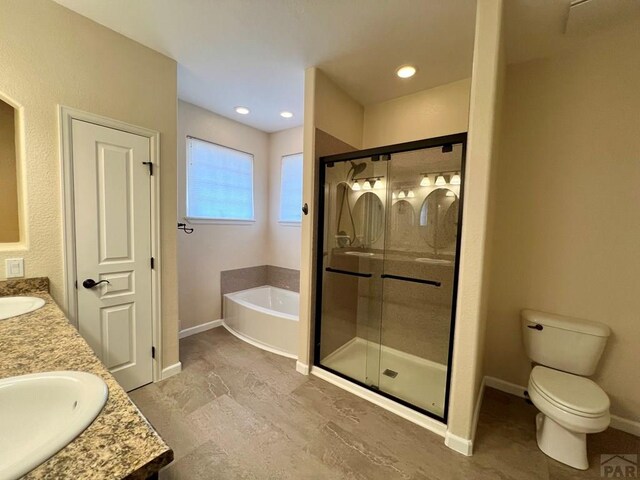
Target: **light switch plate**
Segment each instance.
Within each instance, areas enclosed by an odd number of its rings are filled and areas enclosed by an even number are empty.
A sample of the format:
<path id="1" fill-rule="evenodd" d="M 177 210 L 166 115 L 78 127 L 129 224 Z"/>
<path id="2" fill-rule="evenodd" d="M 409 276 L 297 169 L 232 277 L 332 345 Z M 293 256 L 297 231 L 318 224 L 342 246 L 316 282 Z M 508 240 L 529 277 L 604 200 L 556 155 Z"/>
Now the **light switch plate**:
<path id="1" fill-rule="evenodd" d="M 23 258 L 12 258 L 5 260 L 5 264 L 6 278 L 17 278 L 24 277 L 24 262 Z"/>

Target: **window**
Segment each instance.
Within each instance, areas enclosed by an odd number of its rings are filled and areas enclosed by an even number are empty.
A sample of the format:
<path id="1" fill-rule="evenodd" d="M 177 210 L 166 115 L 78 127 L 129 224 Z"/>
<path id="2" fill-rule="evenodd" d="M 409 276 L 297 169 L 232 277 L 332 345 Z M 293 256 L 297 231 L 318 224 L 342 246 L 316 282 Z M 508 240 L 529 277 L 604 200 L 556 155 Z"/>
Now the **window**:
<path id="1" fill-rule="evenodd" d="M 253 155 L 187 136 L 187 218 L 197 220 L 216 220 L 249 221 L 254 221 L 253 188 Z"/>
<path id="2" fill-rule="evenodd" d="M 302 219 L 301 206 L 302 208 L 302 185 L 303 157 L 302 153 L 282 157 L 281 172 L 280 198 L 279 221 L 285 223 L 300 223 Z"/>

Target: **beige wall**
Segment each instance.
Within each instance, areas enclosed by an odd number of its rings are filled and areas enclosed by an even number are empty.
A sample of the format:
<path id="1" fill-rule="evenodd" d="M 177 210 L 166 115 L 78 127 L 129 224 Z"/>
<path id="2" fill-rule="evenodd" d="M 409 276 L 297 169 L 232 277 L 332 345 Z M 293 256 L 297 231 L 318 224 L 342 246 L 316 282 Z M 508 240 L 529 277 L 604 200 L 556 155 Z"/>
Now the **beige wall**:
<path id="1" fill-rule="evenodd" d="M 488 274 L 490 250 L 487 239 L 492 217 L 490 196 L 492 165 L 497 155 L 497 113 L 501 108 L 502 78 L 504 74 L 504 56 L 502 44 L 502 0 L 479 0 L 477 5 L 476 28 L 470 104 L 468 145 L 465 176 L 464 207 L 461 244 L 456 323 L 454 342 L 448 426 L 446 444 L 462 452 L 471 448 L 475 431 L 477 405 L 483 373 L 483 358 L 488 290 Z"/>
<path id="2" fill-rule="evenodd" d="M 194 231 L 190 236 L 180 231 L 178 238 L 180 328 L 184 329 L 221 318 L 220 271 L 266 264 L 268 256 L 268 207 L 269 134 L 226 118 L 191 104 L 180 101 L 178 108 L 178 214 L 181 222 L 186 215 L 186 136 L 191 135 L 210 142 L 254 154 L 254 200 L 255 222 L 243 224 L 216 223 L 202 224 L 193 224 Z"/>
<path id="3" fill-rule="evenodd" d="M 364 107 L 354 100 L 336 84 L 320 69 L 315 69 L 315 84 L 313 93 L 314 97 L 314 128 L 319 129 L 348 144 L 361 150 L 362 146 L 364 124 Z"/>
<path id="4" fill-rule="evenodd" d="M 13 107 L 0 99 L 0 222 L 0 243 L 11 243 L 19 241 L 18 199 L 16 160 L 16 140 L 15 129 L 17 125 L 16 112 Z"/>
<path id="5" fill-rule="evenodd" d="M 363 141 L 363 148 L 370 148 L 464 132 L 466 132 L 468 126 L 469 98 L 471 82 L 469 78 L 380 103 L 365 106 L 364 110 Z"/>
<path id="6" fill-rule="evenodd" d="M 28 241 L 24 249 L 0 252 L 0 266 L 8 257 L 24 257 L 26 277 L 45 276 L 50 278 L 52 295 L 64 308 L 65 290 L 63 275 L 62 210 L 59 147 L 58 105 L 65 105 L 159 131 L 162 181 L 162 311 L 164 352 L 162 362 L 165 367 L 178 361 L 177 328 L 176 238 L 175 228 L 176 206 L 175 154 L 176 146 L 176 62 L 48 0 L 4 0 L 0 17 L 0 92 L 23 107 L 24 123 L 24 174 L 26 179 L 25 200 L 27 209 Z M 0 268 L 0 279 L 4 277 L 4 268 Z"/>
<path id="7" fill-rule="evenodd" d="M 640 30 L 635 23 L 588 39 L 580 48 L 557 57 L 508 67 L 499 176 L 496 226 L 493 236 L 494 247 L 486 354 L 486 374 L 526 386 L 530 367 L 522 346 L 519 318 L 519 309 L 530 308 L 604 322 L 612 328 L 612 334 L 594 379 L 611 396 L 611 413 L 637 421 L 640 417 L 640 378 L 637 373 L 640 339 L 640 298 L 638 294 L 640 222 L 640 96 L 637 89 L 640 84 Z"/>
<path id="8" fill-rule="evenodd" d="M 268 264 L 287 268 L 300 269 L 301 229 L 301 225 L 286 225 L 278 222 L 279 211 L 281 174 L 281 162 L 283 156 L 303 152 L 303 127 L 297 127 L 269 134 L 269 231 L 268 235 L 269 239 Z"/>

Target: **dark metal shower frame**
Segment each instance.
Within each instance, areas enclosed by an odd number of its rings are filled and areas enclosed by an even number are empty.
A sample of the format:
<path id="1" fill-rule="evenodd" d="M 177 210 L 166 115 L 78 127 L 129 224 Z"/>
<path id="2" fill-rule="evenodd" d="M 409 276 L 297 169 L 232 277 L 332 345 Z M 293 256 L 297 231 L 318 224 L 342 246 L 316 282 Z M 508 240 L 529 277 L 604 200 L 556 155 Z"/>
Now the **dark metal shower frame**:
<path id="1" fill-rule="evenodd" d="M 314 346 L 314 366 L 329 372 L 397 403 L 442 422 L 447 424 L 449 409 L 450 386 L 453 356 L 453 347 L 457 307 L 460 249 L 463 225 L 462 221 L 464 206 L 464 194 L 467 132 L 368 149 L 321 157 L 318 175 L 319 180 L 318 189 L 318 207 L 316 219 L 317 238 L 316 253 L 316 282 Z M 383 161 L 390 160 L 390 155 L 405 152 L 440 147 L 450 148 L 454 144 L 462 144 L 462 154 L 460 172 L 461 179 L 459 201 L 458 223 L 460 227 L 457 235 L 452 298 L 451 320 L 450 324 L 448 354 L 444 407 L 443 415 L 439 416 L 399 398 L 354 379 L 342 373 L 320 364 L 320 352 L 323 272 L 324 212 L 325 194 L 324 190 L 325 176 L 324 165 L 370 157 Z"/>

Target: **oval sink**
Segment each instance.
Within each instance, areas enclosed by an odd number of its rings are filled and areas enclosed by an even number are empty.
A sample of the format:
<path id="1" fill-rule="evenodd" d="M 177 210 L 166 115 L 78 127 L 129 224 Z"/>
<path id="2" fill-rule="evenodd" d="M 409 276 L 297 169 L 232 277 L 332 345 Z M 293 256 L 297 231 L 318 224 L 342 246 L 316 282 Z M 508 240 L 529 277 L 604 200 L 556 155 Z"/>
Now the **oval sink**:
<path id="1" fill-rule="evenodd" d="M 92 423 L 104 406 L 108 396 L 108 388 L 102 379 L 90 373 L 70 371 L 57 371 L 23 375 L 0 380 L 0 461 L 0 480 L 9 480 L 18 479 L 45 461 L 72 441 Z"/>
<path id="2" fill-rule="evenodd" d="M 0 320 L 9 318 L 34 311 L 44 306 L 45 302 L 43 298 L 24 296 L 13 296 L 11 297 L 0 297 Z"/>
<path id="3" fill-rule="evenodd" d="M 375 254 L 371 252 L 364 252 L 352 251 L 349 251 L 345 252 L 345 255 L 359 256 L 366 257 L 374 256 Z"/>
<path id="4" fill-rule="evenodd" d="M 427 258 L 423 258 L 416 258 L 415 260 L 416 262 L 433 264 L 434 265 L 452 265 L 453 263 L 451 260 Z"/>

